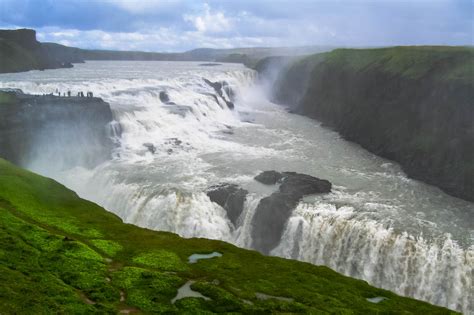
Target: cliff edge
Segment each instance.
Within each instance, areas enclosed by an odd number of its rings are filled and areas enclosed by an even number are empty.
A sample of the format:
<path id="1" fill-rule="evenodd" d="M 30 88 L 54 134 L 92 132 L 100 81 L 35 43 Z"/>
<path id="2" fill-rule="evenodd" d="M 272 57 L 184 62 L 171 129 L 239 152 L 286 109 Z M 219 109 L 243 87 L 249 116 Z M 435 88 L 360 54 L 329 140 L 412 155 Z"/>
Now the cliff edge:
<path id="1" fill-rule="evenodd" d="M 338 49 L 328 53 L 314 55 L 298 60 L 282 70 L 276 83 L 274 101 L 290 106 L 292 111 L 318 120 L 327 126 L 337 131 L 345 138 L 361 145 L 373 153 L 400 163 L 407 175 L 438 187 L 450 194 L 474 202 L 474 49 L 467 47 L 393 47 L 377 49 Z"/>
<path id="2" fill-rule="evenodd" d="M 39 70 L 61 68 L 71 68 L 73 62 L 84 62 L 77 54 L 75 49 L 56 44 L 44 44 L 37 41 L 36 36 L 36 31 L 31 29 L 19 29 L 17 30 L 0 30 L 0 73 L 17 72 L 33 70 Z"/>
<path id="3" fill-rule="evenodd" d="M 62 97 L 50 95 L 31 95 L 22 93 L 21 90 L 14 90 L 2 89 L 0 93 L 0 156 L 20 166 L 27 166 L 34 162 L 43 161 L 45 165 L 49 164 L 56 167 L 71 166 L 93 167 L 111 157 L 113 145 L 109 131 L 109 124 L 113 119 L 109 104 L 99 98 L 91 97 Z"/>

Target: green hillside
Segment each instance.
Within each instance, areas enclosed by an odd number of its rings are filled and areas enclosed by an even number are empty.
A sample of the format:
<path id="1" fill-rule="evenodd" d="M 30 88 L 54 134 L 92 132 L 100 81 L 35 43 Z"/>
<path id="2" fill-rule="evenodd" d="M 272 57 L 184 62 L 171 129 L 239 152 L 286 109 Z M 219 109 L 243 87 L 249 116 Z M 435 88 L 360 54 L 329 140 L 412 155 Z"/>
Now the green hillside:
<path id="1" fill-rule="evenodd" d="M 366 282 L 345 277 L 327 268 L 290 260 L 264 256 L 254 251 L 244 250 L 223 242 L 203 239 L 184 239 L 172 233 L 152 231 L 123 223 L 119 218 L 96 205 L 80 198 L 72 191 L 52 180 L 18 168 L 4 160 L 0 160 L 0 281 L 0 314 L 81 314 L 129 312 L 144 313 L 181 313 L 236 312 L 253 313 L 288 312 L 354 314 L 450 314 L 448 310 L 411 299 L 400 297 L 390 292 L 369 286 Z M 209 299 L 187 297 L 170 303 L 179 288 L 189 280 L 195 281 L 191 288 Z M 188 257 L 195 253 L 208 253 L 217 251 L 223 256 L 188 264 Z M 377 304 L 366 300 L 378 296 L 388 298 Z"/>

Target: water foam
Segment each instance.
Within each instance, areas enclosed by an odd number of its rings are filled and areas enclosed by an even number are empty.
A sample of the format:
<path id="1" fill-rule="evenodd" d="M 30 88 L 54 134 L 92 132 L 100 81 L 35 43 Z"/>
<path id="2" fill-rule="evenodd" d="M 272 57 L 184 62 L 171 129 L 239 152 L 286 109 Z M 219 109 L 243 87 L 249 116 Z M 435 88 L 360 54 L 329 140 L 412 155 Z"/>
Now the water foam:
<path id="1" fill-rule="evenodd" d="M 270 254 L 305 261 L 319 265 L 325 265 L 346 275 L 366 280 L 373 285 L 395 291 L 400 294 L 442 305 L 468 313 L 472 310 L 474 292 L 473 285 L 474 247 L 464 250 L 446 234 L 444 238 L 429 241 L 420 236 L 414 236 L 405 232 L 399 233 L 392 228 L 370 219 L 354 219 L 357 215 L 352 207 L 343 206 L 338 208 L 334 205 L 322 202 L 317 204 L 301 203 L 295 210 L 288 222 L 280 243 Z"/>

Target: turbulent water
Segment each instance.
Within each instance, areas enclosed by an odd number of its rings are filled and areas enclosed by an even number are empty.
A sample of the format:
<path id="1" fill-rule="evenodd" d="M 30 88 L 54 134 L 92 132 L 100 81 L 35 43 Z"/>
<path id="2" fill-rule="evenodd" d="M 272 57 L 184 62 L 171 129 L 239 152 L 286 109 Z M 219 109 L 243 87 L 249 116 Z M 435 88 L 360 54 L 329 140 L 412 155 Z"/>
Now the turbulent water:
<path id="1" fill-rule="evenodd" d="M 287 113 L 284 109 L 267 101 L 262 89 L 255 83 L 255 72 L 240 65 L 201 66 L 197 63 L 147 62 L 87 62 L 73 68 L 0 75 L 0 87 L 21 88 L 24 92 L 39 94 L 59 91 L 90 91 L 110 103 L 116 121 L 108 127 L 117 146 L 110 160 L 93 169 L 85 169 L 64 163 L 58 155 L 53 162 L 50 155 L 41 155 L 42 148 L 57 146 L 62 150 L 77 149 L 74 143 L 59 143 L 46 139 L 36 144 L 35 154 L 26 167 L 56 179 L 75 190 L 83 197 L 94 201 L 120 216 L 124 221 L 148 228 L 175 232 L 185 237 L 196 236 L 224 240 L 242 247 L 251 247 L 252 217 L 260 199 L 275 191 L 276 187 L 259 184 L 252 178 L 262 170 L 295 171 L 330 180 L 334 185 L 332 193 L 320 196 L 307 196 L 295 209 L 286 226 L 280 243 L 270 254 L 326 265 L 344 274 L 366 280 L 373 285 L 468 313 L 474 313 L 474 204 L 450 197 L 438 189 L 407 178 L 398 165 L 373 155 L 354 144 L 344 141 L 335 133 L 304 117 Z M 210 201 L 205 192 L 207 187 L 222 182 L 235 183 L 250 191 L 244 210 L 235 227 L 229 220 L 224 209 Z M 231 109 L 202 78 L 214 81 L 226 81 L 235 93 L 235 110 Z M 159 98 L 160 91 L 166 91 L 174 105 L 165 105 Z"/>

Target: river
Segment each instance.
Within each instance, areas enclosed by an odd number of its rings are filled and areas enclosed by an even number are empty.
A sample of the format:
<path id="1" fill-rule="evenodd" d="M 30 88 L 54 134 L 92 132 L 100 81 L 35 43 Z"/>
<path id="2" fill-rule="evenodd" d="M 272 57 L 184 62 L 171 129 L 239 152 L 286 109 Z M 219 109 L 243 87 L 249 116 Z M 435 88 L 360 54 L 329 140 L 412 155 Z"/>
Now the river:
<path id="1" fill-rule="evenodd" d="M 222 240 L 247 248 L 251 248 L 252 217 L 260 199 L 272 193 L 277 188 L 258 183 L 252 178 L 263 170 L 294 171 L 329 180 L 333 183 L 333 193 L 305 197 L 293 212 L 285 227 L 281 241 L 270 254 L 327 266 L 346 275 L 366 280 L 373 285 L 468 313 L 474 313 L 474 204 L 449 196 L 436 188 L 408 178 L 396 163 L 377 157 L 306 117 L 288 113 L 285 109 L 268 101 L 263 90 L 256 82 L 256 73 L 238 64 L 204 66 L 194 62 L 91 61 L 73 68 L 0 75 L 0 87 L 20 88 L 26 93 L 41 94 L 69 90 L 73 93 L 90 91 L 110 103 L 115 121 L 108 128 L 117 145 L 110 159 L 93 169 L 85 169 L 61 158 L 61 151 L 78 148 L 74 143 L 58 143 L 50 139 L 39 139 L 34 154 L 25 166 L 32 170 L 55 179 L 74 190 L 82 197 L 98 203 L 119 216 L 126 222 L 153 229 L 175 232 L 184 237 L 202 237 Z M 224 182 L 237 184 L 249 191 L 244 210 L 235 227 L 229 220 L 224 209 L 209 200 L 205 192 L 208 186 Z M 203 79 L 227 82 L 235 95 L 235 110 L 230 110 Z M 166 92 L 172 105 L 167 105 L 159 98 L 162 91 Z"/>

